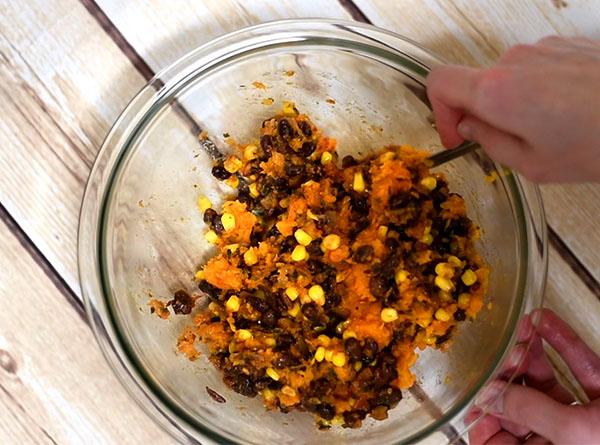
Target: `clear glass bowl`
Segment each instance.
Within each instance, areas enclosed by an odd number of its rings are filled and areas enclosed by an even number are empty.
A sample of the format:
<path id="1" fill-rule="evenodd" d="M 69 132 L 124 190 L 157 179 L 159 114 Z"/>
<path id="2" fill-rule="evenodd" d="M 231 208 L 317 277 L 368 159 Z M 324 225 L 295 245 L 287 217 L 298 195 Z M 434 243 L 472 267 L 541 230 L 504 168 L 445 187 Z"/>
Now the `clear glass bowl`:
<path id="1" fill-rule="evenodd" d="M 362 428 L 317 430 L 309 414 L 266 412 L 258 398 L 248 399 L 226 388 L 205 355 L 193 363 L 175 353 L 176 336 L 189 319 L 173 315 L 167 322 L 149 314 L 148 296 L 169 298 L 176 289 L 197 290 L 191 278 L 198 265 L 209 259 L 212 249 L 202 236 L 205 226 L 194 202 L 201 192 L 218 205 L 227 191 L 210 175 L 211 154 L 229 151 L 224 132 L 242 142 L 256 137 L 262 120 L 280 109 L 283 100 L 292 100 L 302 112 L 308 113 L 326 133 L 338 139 L 341 154 L 362 155 L 389 143 L 407 143 L 433 151 L 441 149 L 425 94 L 424 80 L 430 66 L 441 60 L 406 38 L 363 24 L 321 20 L 300 20 L 269 23 L 232 33 L 202 46 L 157 75 L 130 103 L 106 138 L 91 173 L 81 211 L 79 235 L 80 278 L 88 313 L 104 354 L 122 383 L 153 418 L 182 442 L 263 444 L 315 444 L 320 443 L 393 444 L 411 442 L 441 431 L 445 441 L 456 441 L 466 431 L 459 418 L 486 382 L 493 378 L 515 339 L 515 325 L 524 312 L 541 305 L 546 273 L 546 238 L 543 208 L 536 188 L 493 162 L 480 152 L 440 167 L 448 175 L 452 189 L 465 197 L 470 214 L 483 229 L 481 249 L 492 270 L 489 292 L 489 305 L 475 321 L 461 325 L 448 352 L 424 350 L 414 368 L 419 384 L 404 397 L 385 422 L 365 421 Z M 220 405 L 207 395 L 207 385 L 225 397 L 227 402 Z M 207 131 L 214 144 L 199 144 L 199 130 Z M 485 173 L 496 171 L 499 178 L 492 185 L 484 180 Z M 267 89 L 253 87 L 255 80 L 263 83 Z M 261 103 L 265 98 L 275 99 L 271 106 Z"/>

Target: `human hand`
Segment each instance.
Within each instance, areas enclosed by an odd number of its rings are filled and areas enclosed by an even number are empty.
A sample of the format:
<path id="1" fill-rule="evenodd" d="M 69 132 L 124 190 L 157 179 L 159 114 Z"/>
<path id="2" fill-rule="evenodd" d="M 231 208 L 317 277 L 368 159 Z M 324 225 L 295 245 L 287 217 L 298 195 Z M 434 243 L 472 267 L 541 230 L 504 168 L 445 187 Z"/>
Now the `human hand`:
<path id="1" fill-rule="evenodd" d="M 586 38 L 547 37 L 532 45 L 517 45 L 508 50 L 493 67 L 478 69 L 456 66 L 438 66 L 433 68 L 427 79 L 428 95 L 433 108 L 442 143 L 449 148 L 456 146 L 465 139 L 479 142 L 492 158 L 518 171 L 529 179 L 537 182 L 554 181 L 600 181 L 600 43 Z"/>
<path id="2" fill-rule="evenodd" d="M 537 312 L 540 318 L 537 324 L 525 319 L 519 333 L 519 342 L 509 357 L 507 371 L 514 371 L 521 377 L 514 380 L 523 380 L 524 385 L 514 383 L 508 386 L 505 393 L 497 399 L 498 391 L 506 385 L 500 382 L 494 382 L 482 397 L 486 401 L 498 399 L 486 410 L 487 414 L 469 432 L 470 445 L 529 444 L 554 443 L 559 444 L 589 444 L 598 443 L 600 436 L 600 359 L 569 326 L 552 311 L 545 309 Z M 551 366 L 543 350 L 542 339 L 549 343 L 565 361 L 591 401 L 585 405 L 570 405 L 574 400 L 570 393 L 556 380 Z M 481 415 L 480 408 L 475 408 L 467 414 L 465 422 L 470 423 Z M 525 343 L 531 337 L 531 347 L 526 352 Z"/>

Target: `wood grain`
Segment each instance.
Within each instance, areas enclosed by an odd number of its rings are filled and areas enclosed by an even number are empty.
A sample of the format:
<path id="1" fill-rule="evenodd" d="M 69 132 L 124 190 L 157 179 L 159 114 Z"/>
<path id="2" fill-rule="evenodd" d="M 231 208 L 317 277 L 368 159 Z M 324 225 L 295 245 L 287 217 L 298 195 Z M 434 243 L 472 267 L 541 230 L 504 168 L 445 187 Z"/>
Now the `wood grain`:
<path id="1" fill-rule="evenodd" d="M 12 231 L 0 221 L 0 294 L 3 306 L 0 316 L 0 438 L 1 444 L 79 444 L 83 443 L 130 444 L 150 443 L 165 444 L 174 442 L 148 418 L 129 396 L 108 367 L 86 322 L 74 308 L 65 303 L 62 293 L 68 290 L 58 288 L 39 266 L 35 258 L 21 245 L 28 241 L 14 236 L 18 231 L 14 226 Z"/>

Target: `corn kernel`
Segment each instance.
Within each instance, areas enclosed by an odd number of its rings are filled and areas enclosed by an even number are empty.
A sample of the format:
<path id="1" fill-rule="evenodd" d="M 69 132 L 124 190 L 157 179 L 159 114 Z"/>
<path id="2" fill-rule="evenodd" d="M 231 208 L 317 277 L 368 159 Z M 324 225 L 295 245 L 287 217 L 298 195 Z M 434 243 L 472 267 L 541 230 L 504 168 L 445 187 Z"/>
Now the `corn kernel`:
<path id="1" fill-rule="evenodd" d="M 331 362 L 333 358 L 334 351 L 332 350 L 326 350 L 325 353 L 325 360 Z"/>
<path id="2" fill-rule="evenodd" d="M 266 375 L 272 379 L 273 380 L 278 381 L 280 377 L 278 373 L 271 367 L 270 367 L 266 369 Z"/>
<path id="3" fill-rule="evenodd" d="M 342 367 L 346 364 L 346 356 L 344 352 L 338 352 L 333 354 L 332 359 L 333 366 Z"/>
<path id="4" fill-rule="evenodd" d="M 421 242 L 425 244 L 429 245 L 433 242 L 433 238 L 431 234 L 427 233 L 421 238 Z"/>
<path id="5" fill-rule="evenodd" d="M 467 309 L 470 305 L 470 295 L 467 293 L 461 293 L 458 298 L 458 307 L 462 309 Z"/>
<path id="6" fill-rule="evenodd" d="M 307 232 L 302 229 L 297 229 L 294 234 L 294 236 L 298 243 L 304 246 L 308 246 L 312 241 L 312 238 Z"/>
<path id="7" fill-rule="evenodd" d="M 362 365 L 363 366 L 361 361 L 358 361 L 354 363 L 353 367 L 356 372 L 360 371 L 362 369 Z"/>
<path id="8" fill-rule="evenodd" d="M 326 347 L 327 346 L 330 344 L 331 340 L 327 335 L 322 334 L 317 337 L 317 340 L 321 345 Z"/>
<path id="9" fill-rule="evenodd" d="M 388 227 L 384 225 L 378 227 L 378 236 L 381 238 L 385 238 L 387 234 L 388 230 Z"/>
<path id="10" fill-rule="evenodd" d="M 204 236 L 206 240 L 210 243 L 215 244 L 217 243 L 219 238 L 215 231 L 214 230 L 210 230 L 206 232 Z"/>
<path id="11" fill-rule="evenodd" d="M 392 322 L 398 319 L 398 314 L 396 310 L 392 308 L 383 308 L 380 315 L 382 320 L 386 323 Z"/>
<path id="12" fill-rule="evenodd" d="M 437 185 L 437 181 L 435 177 L 430 176 L 422 179 L 420 182 L 422 186 L 431 191 L 435 189 Z"/>
<path id="13" fill-rule="evenodd" d="M 300 305 L 297 303 L 296 302 L 292 308 L 288 310 L 288 314 L 292 317 L 297 317 L 300 312 Z"/>
<path id="14" fill-rule="evenodd" d="M 450 314 L 444 309 L 442 308 L 438 308 L 440 309 L 437 309 L 434 315 L 436 319 L 440 321 L 445 322 L 449 321 L 451 318 Z"/>
<path id="15" fill-rule="evenodd" d="M 204 280 L 205 278 L 205 274 L 204 270 L 201 269 L 196 272 L 194 276 L 196 280 Z"/>
<path id="16" fill-rule="evenodd" d="M 325 237 L 322 242 L 322 246 L 327 250 L 333 250 L 338 249 L 341 243 L 341 239 L 338 235 L 334 234 L 330 234 Z"/>
<path id="17" fill-rule="evenodd" d="M 319 346 L 316 351 L 314 355 L 314 357 L 317 362 L 322 362 L 325 357 L 325 349 L 323 346 Z"/>
<path id="18" fill-rule="evenodd" d="M 236 176 L 233 175 L 224 181 L 224 183 L 232 188 L 237 188 L 239 184 L 239 178 Z"/>
<path id="19" fill-rule="evenodd" d="M 220 309 L 219 304 L 218 304 L 215 302 L 211 302 L 210 304 L 209 302 L 208 308 L 213 314 L 217 315 L 220 313 Z"/>
<path id="20" fill-rule="evenodd" d="M 365 184 L 362 172 L 359 171 L 354 174 L 353 181 L 353 190 L 357 192 L 364 192 L 365 188 Z"/>
<path id="21" fill-rule="evenodd" d="M 477 280 L 477 275 L 470 269 L 468 269 L 462 274 L 461 279 L 465 285 L 470 286 L 474 284 Z"/>
<path id="22" fill-rule="evenodd" d="M 462 261 L 457 257 L 453 255 L 452 255 L 448 257 L 448 263 L 456 267 L 461 267 L 462 265 Z"/>
<path id="23" fill-rule="evenodd" d="M 256 158 L 258 153 L 258 149 L 256 145 L 249 145 L 245 147 L 244 152 L 244 159 L 248 161 L 252 160 Z"/>
<path id="24" fill-rule="evenodd" d="M 443 263 L 438 263 L 435 268 L 435 273 L 440 276 L 448 278 L 452 277 L 454 275 L 454 271 L 453 267 L 448 264 L 450 263 L 445 263 L 441 262 Z"/>
<path id="25" fill-rule="evenodd" d="M 249 193 L 251 197 L 256 198 L 260 196 L 260 192 L 259 192 L 257 184 L 254 182 L 249 185 Z"/>
<path id="26" fill-rule="evenodd" d="M 290 115 L 295 115 L 296 111 L 294 102 L 288 101 L 283 101 L 283 108 L 282 110 L 283 114 Z"/>
<path id="27" fill-rule="evenodd" d="M 236 331 L 236 335 L 239 340 L 244 341 L 249 340 L 253 338 L 253 336 L 252 332 L 246 329 L 240 329 Z"/>
<path id="28" fill-rule="evenodd" d="M 271 390 L 267 388 L 261 392 L 262 397 L 266 400 L 271 400 L 275 398 L 275 393 Z"/>
<path id="29" fill-rule="evenodd" d="M 318 221 L 318 217 L 309 209 L 307 211 L 307 217 L 313 220 Z"/>
<path id="30" fill-rule="evenodd" d="M 239 243 L 232 243 L 234 244 L 229 244 L 225 246 L 225 250 L 232 253 L 236 252 L 239 247 Z"/>
<path id="31" fill-rule="evenodd" d="M 227 310 L 232 312 L 236 312 L 239 310 L 240 306 L 240 301 L 238 297 L 234 295 L 230 296 L 226 303 L 226 308 Z"/>
<path id="32" fill-rule="evenodd" d="M 299 294 L 298 290 L 294 287 L 288 287 L 285 291 L 286 296 L 292 301 L 294 301 L 298 298 Z"/>
<path id="33" fill-rule="evenodd" d="M 436 344 L 436 337 L 434 336 L 429 336 L 425 338 L 425 343 L 428 345 L 432 346 Z"/>
<path id="34" fill-rule="evenodd" d="M 325 297 L 323 289 L 320 285 L 314 285 L 309 288 L 308 294 L 311 300 L 321 306 L 325 305 Z"/>
<path id="35" fill-rule="evenodd" d="M 202 195 L 198 197 L 197 201 L 197 205 L 199 209 L 201 212 L 204 212 L 213 206 L 211 202 L 207 197 Z"/>
<path id="36" fill-rule="evenodd" d="M 395 274 L 395 281 L 398 285 L 408 279 L 409 275 L 408 271 L 404 270 L 398 270 Z"/>
<path id="37" fill-rule="evenodd" d="M 289 205 L 289 198 L 284 198 L 279 201 L 279 206 L 283 208 L 287 208 Z"/>
<path id="38" fill-rule="evenodd" d="M 432 320 L 430 314 L 428 314 L 426 315 L 421 317 L 417 319 L 416 323 L 423 328 L 425 328 L 430 325 Z"/>
<path id="39" fill-rule="evenodd" d="M 321 156 L 320 161 L 322 165 L 325 165 L 331 162 L 333 158 L 332 154 L 330 152 L 326 151 L 324 152 L 323 152 Z"/>
<path id="40" fill-rule="evenodd" d="M 243 164 L 241 160 L 235 156 L 232 155 L 227 158 L 224 162 L 223 166 L 224 166 L 225 170 L 232 174 L 236 173 L 241 168 Z"/>
<path id="41" fill-rule="evenodd" d="M 225 212 L 221 217 L 221 222 L 225 230 L 226 231 L 230 231 L 234 229 L 236 224 L 235 217 L 233 214 Z"/>
<path id="42" fill-rule="evenodd" d="M 282 387 L 281 392 L 286 395 L 290 397 L 295 397 L 297 394 L 296 390 L 293 388 L 287 385 L 286 385 Z"/>
<path id="43" fill-rule="evenodd" d="M 277 343 L 275 339 L 270 337 L 269 337 L 264 340 L 264 341 L 267 346 L 271 347 L 275 347 Z"/>
<path id="44" fill-rule="evenodd" d="M 297 261 L 302 261 L 306 259 L 307 257 L 307 253 L 305 247 L 302 245 L 297 245 L 293 250 L 291 256 L 292 260 Z"/>
<path id="45" fill-rule="evenodd" d="M 255 248 L 251 247 L 245 252 L 243 256 L 244 262 L 247 266 L 251 266 L 256 264 L 258 262 L 258 258 L 256 254 Z"/>
<path id="46" fill-rule="evenodd" d="M 438 276 L 435 277 L 434 282 L 437 287 L 444 291 L 450 291 L 453 289 L 453 285 L 451 281 L 447 278 L 438 275 Z"/>
<path id="47" fill-rule="evenodd" d="M 345 340 L 349 338 L 357 338 L 357 336 L 355 332 L 351 330 L 345 330 L 343 333 L 342 338 Z"/>

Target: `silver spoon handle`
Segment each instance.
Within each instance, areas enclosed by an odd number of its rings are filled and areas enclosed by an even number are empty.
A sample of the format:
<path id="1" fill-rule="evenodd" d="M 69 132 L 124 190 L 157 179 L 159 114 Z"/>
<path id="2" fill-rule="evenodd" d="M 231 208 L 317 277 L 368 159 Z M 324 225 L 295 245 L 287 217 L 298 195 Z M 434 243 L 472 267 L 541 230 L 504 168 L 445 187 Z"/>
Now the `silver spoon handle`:
<path id="1" fill-rule="evenodd" d="M 470 141 L 466 141 L 454 148 L 441 151 L 429 157 L 430 167 L 435 167 L 457 158 L 465 155 L 481 147 L 478 143 Z"/>

